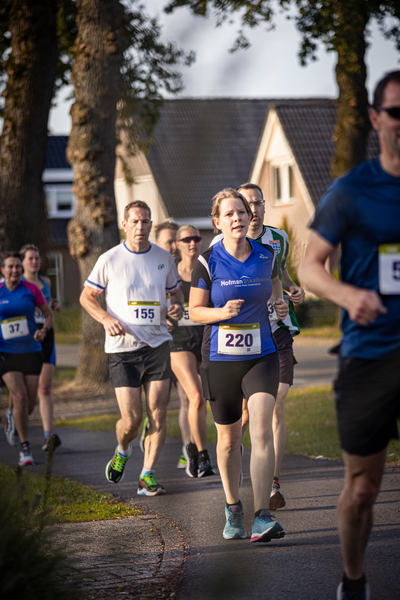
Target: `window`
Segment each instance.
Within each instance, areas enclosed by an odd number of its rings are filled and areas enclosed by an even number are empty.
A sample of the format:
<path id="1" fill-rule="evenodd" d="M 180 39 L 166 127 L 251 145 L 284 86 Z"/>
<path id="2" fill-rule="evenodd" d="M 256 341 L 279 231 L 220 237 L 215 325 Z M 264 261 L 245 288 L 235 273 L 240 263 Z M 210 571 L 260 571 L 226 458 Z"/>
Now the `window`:
<path id="1" fill-rule="evenodd" d="M 72 184 L 55 184 L 53 185 L 45 185 L 44 189 L 45 189 L 47 212 L 49 218 L 72 218 L 75 214 L 75 197 L 72 191 Z"/>
<path id="2" fill-rule="evenodd" d="M 63 260 L 61 252 L 48 252 L 48 268 L 46 274 L 49 278 L 51 283 L 51 297 L 60 301 L 63 297 Z"/>
<path id="3" fill-rule="evenodd" d="M 289 165 L 288 168 L 288 194 L 289 198 L 292 198 L 293 196 L 293 170 L 291 165 Z"/>
<path id="4" fill-rule="evenodd" d="M 276 201 L 280 201 L 282 197 L 281 175 L 281 171 L 280 167 L 274 167 L 273 170 L 274 192 L 274 198 Z"/>
<path id="5" fill-rule="evenodd" d="M 272 195 L 275 204 L 279 204 L 288 202 L 294 199 L 294 177 L 293 166 L 286 164 L 281 165 L 273 165 L 271 169 Z"/>

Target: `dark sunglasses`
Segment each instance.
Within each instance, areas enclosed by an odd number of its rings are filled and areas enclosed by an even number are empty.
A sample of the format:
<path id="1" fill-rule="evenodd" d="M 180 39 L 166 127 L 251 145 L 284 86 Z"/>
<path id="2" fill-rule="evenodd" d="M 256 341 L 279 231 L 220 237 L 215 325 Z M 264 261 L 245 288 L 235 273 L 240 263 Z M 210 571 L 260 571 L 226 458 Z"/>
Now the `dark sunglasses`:
<path id="1" fill-rule="evenodd" d="M 199 236 L 190 236 L 177 240 L 185 243 L 189 243 L 193 240 L 196 244 L 197 243 L 201 242 L 202 238 Z"/>
<path id="2" fill-rule="evenodd" d="M 388 115 L 397 120 L 400 120 L 400 107 L 390 107 L 388 108 L 380 106 L 377 106 L 376 109 L 379 112 L 383 111 L 387 112 Z"/>

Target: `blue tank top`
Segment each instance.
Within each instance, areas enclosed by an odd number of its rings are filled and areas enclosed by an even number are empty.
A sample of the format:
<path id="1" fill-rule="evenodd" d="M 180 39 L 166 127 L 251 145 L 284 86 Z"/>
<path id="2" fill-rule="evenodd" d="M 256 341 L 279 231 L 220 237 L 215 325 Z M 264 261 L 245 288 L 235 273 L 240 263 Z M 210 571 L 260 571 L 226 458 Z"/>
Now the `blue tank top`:
<path id="1" fill-rule="evenodd" d="M 43 283 L 43 287 L 41 291 L 43 295 L 45 298 L 47 304 L 50 305 L 51 297 L 51 292 L 50 288 L 48 284 L 43 278 L 39 276 L 40 281 Z M 45 318 L 43 312 L 39 309 L 41 308 L 36 307 L 35 310 L 35 323 L 38 325 L 43 325 L 46 319 Z M 22 280 L 26 281 L 26 279 L 22 275 Z"/>

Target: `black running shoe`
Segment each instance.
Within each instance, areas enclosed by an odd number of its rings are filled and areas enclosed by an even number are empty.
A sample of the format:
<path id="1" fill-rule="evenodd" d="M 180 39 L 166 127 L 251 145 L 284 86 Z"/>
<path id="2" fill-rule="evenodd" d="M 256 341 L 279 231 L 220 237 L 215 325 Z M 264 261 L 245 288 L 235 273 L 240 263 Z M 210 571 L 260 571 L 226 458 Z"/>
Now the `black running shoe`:
<path id="1" fill-rule="evenodd" d="M 214 475 L 215 473 L 214 469 L 213 469 L 209 458 L 204 457 L 199 455 L 198 460 L 198 464 L 197 477 L 202 477 Z"/>
<path id="2" fill-rule="evenodd" d="M 353 592 L 347 591 L 343 589 L 343 582 L 341 582 L 337 590 L 337 600 L 370 600 L 370 588 L 368 583 L 365 584 L 364 591 L 360 592 Z"/>
<path id="3" fill-rule="evenodd" d="M 197 478 L 198 474 L 198 455 L 197 448 L 195 451 L 191 451 L 190 446 L 196 446 L 193 444 L 189 444 L 184 447 L 184 453 L 187 463 L 185 471 L 188 476 L 193 478 Z"/>
<path id="4" fill-rule="evenodd" d="M 52 446 L 53 451 L 58 447 L 61 445 L 61 441 L 58 435 L 54 433 L 50 433 L 45 439 L 43 446 L 42 445 L 42 450 L 46 452 L 49 448 L 50 447 Z"/>

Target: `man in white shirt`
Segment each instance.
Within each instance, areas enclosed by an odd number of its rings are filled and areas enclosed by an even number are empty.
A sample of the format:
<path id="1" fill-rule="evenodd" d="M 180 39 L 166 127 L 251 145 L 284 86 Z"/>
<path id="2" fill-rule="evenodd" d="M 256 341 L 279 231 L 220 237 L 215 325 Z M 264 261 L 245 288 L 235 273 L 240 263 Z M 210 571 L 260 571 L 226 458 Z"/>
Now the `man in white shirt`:
<path id="1" fill-rule="evenodd" d="M 105 350 L 109 357 L 110 381 L 115 390 L 121 416 L 116 426 L 116 432 L 118 444 L 113 457 L 106 466 L 106 477 L 111 482 L 118 483 L 123 479 L 125 466 L 131 452 L 130 442 L 136 437 L 142 418 L 142 407 L 140 389 L 144 384 L 149 423 L 142 471 L 140 475 L 137 493 L 141 495 L 153 496 L 165 493 L 164 487 L 155 481 L 154 470 L 166 437 L 166 413 L 169 391 L 169 380 L 171 376 L 169 343 L 171 336 L 168 331 L 166 318 L 167 314 L 176 321 L 183 316 L 183 295 L 179 289 L 181 284 L 174 260 L 170 254 L 148 241 L 152 225 L 150 208 L 143 201 L 135 201 L 125 207 L 122 225 L 126 235 L 126 241 L 101 255 L 86 282 L 80 298 L 81 304 L 94 319 L 103 324 L 106 334 Z M 106 311 L 98 304 L 97 295 L 104 291 L 106 295 Z M 170 294 L 170 307 L 167 308 L 166 293 Z"/>

